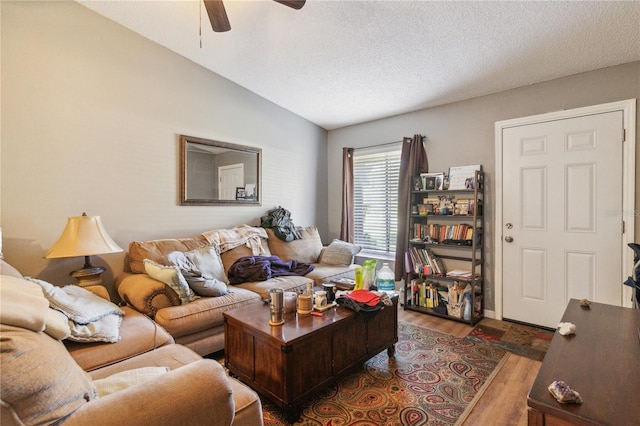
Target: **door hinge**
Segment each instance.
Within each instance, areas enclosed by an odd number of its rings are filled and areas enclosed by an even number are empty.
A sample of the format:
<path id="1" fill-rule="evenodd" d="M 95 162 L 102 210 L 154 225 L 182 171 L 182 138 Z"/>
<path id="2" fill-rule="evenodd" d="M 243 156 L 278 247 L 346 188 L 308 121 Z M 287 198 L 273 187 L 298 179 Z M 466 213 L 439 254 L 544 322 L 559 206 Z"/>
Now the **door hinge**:
<path id="1" fill-rule="evenodd" d="M 622 131 L 622 142 L 626 142 L 626 129 L 623 128 Z"/>
<path id="2" fill-rule="evenodd" d="M 621 233 L 624 234 L 625 232 L 625 221 L 622 221 L 621 224 Z"/>

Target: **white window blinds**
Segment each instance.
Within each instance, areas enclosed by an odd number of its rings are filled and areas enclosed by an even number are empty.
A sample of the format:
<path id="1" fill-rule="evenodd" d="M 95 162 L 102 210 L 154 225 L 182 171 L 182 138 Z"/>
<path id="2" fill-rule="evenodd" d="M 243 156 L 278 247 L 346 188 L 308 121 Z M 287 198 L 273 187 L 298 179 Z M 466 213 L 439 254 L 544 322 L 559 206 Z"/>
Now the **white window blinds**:
<path id="1" fill-rule="evenodd" d="M 401 143 L 395 143 L 373 148 L 355 149 L 353 156 L 354 180 L 354 209 L 355 243 L 361 246 L 365 251 L 384 253 L 395 253 L 395 249 L 397 230 L 397 211 L 399 174 L 401 151 Z"/>

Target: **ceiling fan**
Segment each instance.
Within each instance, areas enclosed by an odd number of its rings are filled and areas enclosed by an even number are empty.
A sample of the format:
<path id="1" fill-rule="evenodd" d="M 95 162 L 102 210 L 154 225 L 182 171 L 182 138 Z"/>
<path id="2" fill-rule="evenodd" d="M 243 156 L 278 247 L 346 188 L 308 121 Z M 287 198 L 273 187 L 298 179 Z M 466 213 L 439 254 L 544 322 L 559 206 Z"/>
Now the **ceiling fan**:
<path id="1" fill-rule="evenodd" d="M 222 0 L 203 0 L 214 32 L 225 32 L 230 30 L 231 28 Z M 273 0 L 276 2 L 292 8 L 298 10 L 304 6 L 306 0 Z"/>

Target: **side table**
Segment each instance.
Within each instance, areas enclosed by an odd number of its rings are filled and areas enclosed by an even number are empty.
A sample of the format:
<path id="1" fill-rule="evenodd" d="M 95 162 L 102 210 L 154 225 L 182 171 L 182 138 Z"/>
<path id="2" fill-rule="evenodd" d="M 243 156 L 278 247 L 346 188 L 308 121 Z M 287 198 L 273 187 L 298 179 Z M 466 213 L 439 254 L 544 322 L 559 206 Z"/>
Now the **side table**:
<path id="1" fill-rule="evenodd" d="M 564 425 L 637 425 L 640 420 L 640 345 L 638 330 L 640 326 L 640 310 L 595 303 L 591 303 L 590 308 L 581 307 L 578 300 L 571 299 L 562 318 L 562 322 L 570 322 L 576 325 L 576 335 L 563 336 L 556 332 L 541 367 L 528 395 L 528 424 L 537 426 Z M 561 380 L 578 392 L 583 400 L 583 404 L 560 404 L 548 390 L 548 386 L 555 380 Z"/>

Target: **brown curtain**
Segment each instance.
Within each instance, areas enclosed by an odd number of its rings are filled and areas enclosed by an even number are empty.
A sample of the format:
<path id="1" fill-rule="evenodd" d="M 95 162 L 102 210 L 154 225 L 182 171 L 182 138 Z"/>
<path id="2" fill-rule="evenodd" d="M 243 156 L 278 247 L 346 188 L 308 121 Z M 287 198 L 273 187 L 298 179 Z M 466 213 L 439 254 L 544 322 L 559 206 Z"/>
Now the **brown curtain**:
<path id="1" fill-rule="evenodd" d="M 353 148 L 343 148 L 342 186 L 342 211 L 341 224 L 340 239 L 354 244 L 355 237 L 354 226 L 354 192 L 353 169 Z"/>
<path id="2" fill-rule="evenodd" d="M 398 191 L 398 216 L 397 221 L 398 225 L 397 234 L 395 262 L 395 280 L 398 281 L 402 279 L 404 274 L 404 255 L 408 248 L 408 210 L 409 194 L 411 187 L 411 177 L 418 174 L 428 172 L 428 161 L 427 154 L 424 148 L 422 135 L 417 134 L 412 138 L 404 138 L 401 153 L 400 171 Z"/>

